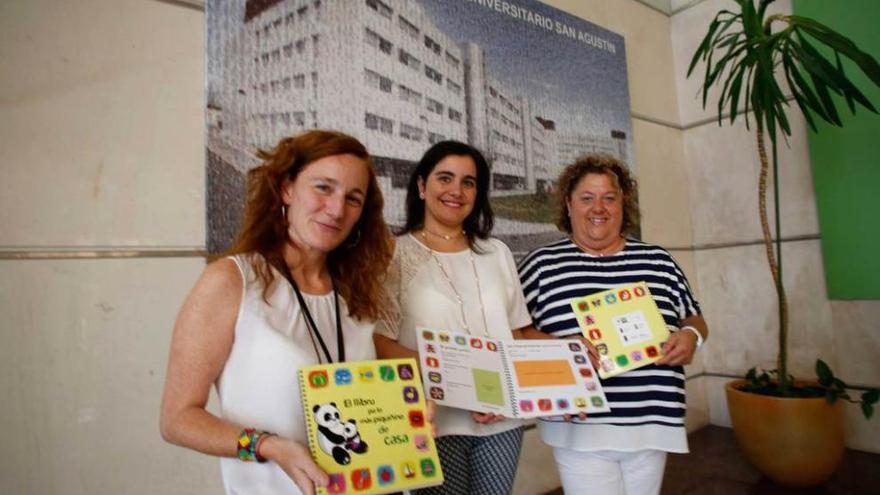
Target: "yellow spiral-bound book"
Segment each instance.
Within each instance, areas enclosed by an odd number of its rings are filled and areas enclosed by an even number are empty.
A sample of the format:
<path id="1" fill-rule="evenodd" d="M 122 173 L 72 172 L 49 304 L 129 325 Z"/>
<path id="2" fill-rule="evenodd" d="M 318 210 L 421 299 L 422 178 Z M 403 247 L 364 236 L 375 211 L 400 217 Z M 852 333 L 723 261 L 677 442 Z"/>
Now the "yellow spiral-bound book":
<path id="1" fill-rule="evenodd" d="M 583 335 L 595 345 L 600 355 L 600 365 L 598 371 L 601 378 L 608 378 L 655 362 L 662 357 L 662 345 L 669 338 L 669 331 L 645 282 L 640 282 L 635 284 L 618 287 L 573 300 L 571 304 Z"/>
<path id="2" fill-rule="evenodd" d="M 430 426 L 426 417 L 426 403 L 415 359 L 390 359 L 320 365 L 299 369 L 299 378 L 311 453 L 318 465 L 330 475 L 330 486 L 318 488 L 318 494 L 383 494 L 437 485 L 443 483 L 443 475 Z"/>

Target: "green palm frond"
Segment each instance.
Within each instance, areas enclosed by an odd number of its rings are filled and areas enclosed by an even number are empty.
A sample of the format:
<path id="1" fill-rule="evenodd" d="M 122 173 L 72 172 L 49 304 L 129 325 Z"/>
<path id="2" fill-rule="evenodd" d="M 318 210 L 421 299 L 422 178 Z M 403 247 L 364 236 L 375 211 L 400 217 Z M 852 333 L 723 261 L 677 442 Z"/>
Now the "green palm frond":
<path id="1" fill-rule="evenodd" d="M 843 58 L 852 61 L 875 85 L 880 86 L 880 65 L 874 57 L 858 48 L 853 41 L 815 20 L 795 15 L 766 15 L 767 7 L 775 0 L 762 0 L 755 7 L 755 0 L 736 0 L 741 12 L 722 10 L 716 14 L 690 62 L 688 76 L 692 74 L 700 62 L 705 63 L 702 87 L 702 104 L 707 107 L 710 88 L 720 85 L 721 91 L 717 104 L 720 124 L 725 113 L 732 124 L 740 114 L 752 110 L 758 129 L 766 131 L 774 143 L 778 128 L 787 136 L 792 133 L 787 112 L 789 107 L 787 90 L 812 129 L 816 131 L 816 118 L 837 126 L 842 125 L 838 104 L 831 94 L 842 96 L 852 114 L 860 106 L 877 114 L 877 109 L 855 85 L 844 71 Z M 780 72 L 788 88 L 782 88 L 777 80 Z M 775 32 L 770 29 L 774 23 L 784 24 L 783 28 Z"/>

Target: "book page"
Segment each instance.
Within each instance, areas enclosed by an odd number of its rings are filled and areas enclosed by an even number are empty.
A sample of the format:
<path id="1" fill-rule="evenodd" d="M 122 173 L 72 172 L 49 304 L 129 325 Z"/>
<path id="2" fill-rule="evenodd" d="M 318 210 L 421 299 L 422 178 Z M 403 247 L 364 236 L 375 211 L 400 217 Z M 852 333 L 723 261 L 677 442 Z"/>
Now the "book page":
<path id="1" fill-rule="evenodd" d="M 510 377 L 514 391 L 516 417 L 526 418 L 565 414 L 591 413 L 606 412 L 610 410 L 600 383 L 588 358 L 587 351 L 583 344 L 575 340 L 559 339 L 547 340 L 526 340 L 506 341 L 501 343 L 509 365 L 512 370 Z"/>
<path id="2" fill-rule="evenodd" d="M 508 417 L 513 417 L 505 370 L 497 341 L 467 334 L 420 328 L 418 332 L 418 343 L 423 379 L 428 396 L 442 405 L 479 412 L 503 414 Z"/>

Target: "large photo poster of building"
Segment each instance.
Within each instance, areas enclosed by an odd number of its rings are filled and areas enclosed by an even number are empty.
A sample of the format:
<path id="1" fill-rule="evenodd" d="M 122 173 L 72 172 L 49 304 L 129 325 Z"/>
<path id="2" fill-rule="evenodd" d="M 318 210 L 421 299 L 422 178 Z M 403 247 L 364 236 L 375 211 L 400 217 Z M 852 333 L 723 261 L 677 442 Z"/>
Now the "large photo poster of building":
<path id="1" fill-rule="evenodd" d="M 281 138 L 313 128 L 339 129 L 361 139 L 373 156 L 386 202 L 385 218 L 392 227 L 403 224 L 405 184 L 418 159 L 431 144 L 448 138 L 467 142 L 484 152 L 491 166 L 491 198 L 497 221 L 493 234 L 519 253 L 561 236 L 553 224 L 552 201 L 554 182 L 563 167 L 587 152 L 610 153 L 632 165 L 631 125 L 624 41 L 622 36 L 534 0 L 207 0 L 207 248 L 214 253 L 228 247 L 241 219 L 246 171 L 258 164 L 256 150 L 269 149 Z"/>

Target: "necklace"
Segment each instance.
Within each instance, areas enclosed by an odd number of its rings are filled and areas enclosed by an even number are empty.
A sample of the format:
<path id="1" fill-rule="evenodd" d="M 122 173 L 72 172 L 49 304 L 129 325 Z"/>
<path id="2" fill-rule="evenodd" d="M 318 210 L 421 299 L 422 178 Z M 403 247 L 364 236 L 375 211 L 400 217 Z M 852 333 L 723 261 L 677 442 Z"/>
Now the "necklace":
<path id="1" fill-rule="evenodd" d="M 453 282 L 452 278 L 434 252 L 429 246 L 424 246 L 430 254 L 432 259 L 439 269 L 442 275 L 454 293 L 458 303 L 463 324 L 465 330 L 468 334 L 472 334 L 467 321 L 464 308 L 464 298 Z M 473 250 L 469 248 L 468 250 L 471 266 L 476 283 L 478 296 L 483 324 L 483 334 L 489 338 L 488 326 L 482 294 L 481 283 L 476 267 Z M 427 241 L 426 237 L 423 229 L 422 236 Z"/>
<path id="2" fill-rule="evenodd" d="M 574 244 L 587 254 L 598 257 L 603 257 L 617 254 L 625 244 L 625 238 L 621 237 L 616 241 L 612 247 L 607 250 L 595 250 L 584 245 L 579 242 L 572 236 L 571 239 Z"/>
<path id="3" fill-rule="evenodd" d="M 329 350 L 322 336 L 298 286 L 292 276 L 292 274 L 287 264 L 282 261 L 280 264 L 280 272 L 289 283 L 297 299 L 308 330 L 309 336 L 319 363 L 323 365 L 323 360 L 316 344 L 316 338 L 328 363 L 334 363 Z M 337 359 L 339 363 L 345 361 L 345 346 L 341 323 L 339 304 L 338 292 L 335 287 L 335 283 L 331 280 L 333 288 L 337 342 Z"/>
<path id="4" fill-rule="evenodd" d="M 422 236 L 425 237 L 424 233 L 430 234 L 436 237 L 449 241 L 455 239 L 464 235 L 464 229 L 452 235 L 441 234 L 434 232 L 423 227 L 422 232 Z"/>

